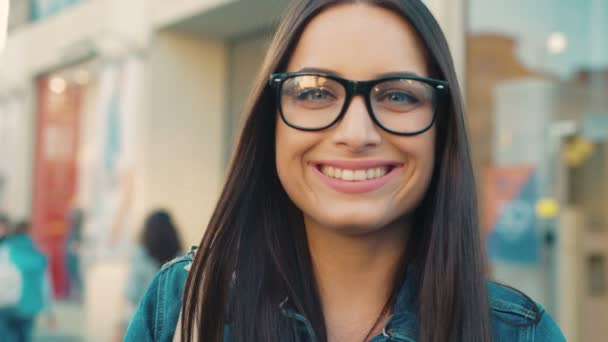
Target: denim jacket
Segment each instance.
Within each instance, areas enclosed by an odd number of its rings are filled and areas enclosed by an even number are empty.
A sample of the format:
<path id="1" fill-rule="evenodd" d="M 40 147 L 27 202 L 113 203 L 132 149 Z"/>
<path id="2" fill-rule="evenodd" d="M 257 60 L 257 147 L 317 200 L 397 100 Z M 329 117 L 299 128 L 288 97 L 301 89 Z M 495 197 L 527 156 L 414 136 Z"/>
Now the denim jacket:
<path id="1" fill-rule="evenodd" d="M 183 293 L 189 267 L 193 259 L 193 252 L 164 265 L 153 281 L 141 302 L 125 336 L 125 341 L 141 341 L 172 342 L 180 313 Z M 488 290 L 490 302 L 493 342 L 566 341 L 560 329 L 549 315 L 543 308 L 519 292 L 493 282 L 488 282 Z M 383 333 L 372 340 L 374 342 L 415 342 L 417 335 L 417 320 L 414 309 L 415 291 L 412 277 L 408 277 L 398 296 L 393 315 L 384 326 Z M 300 335 L 308 336 L 305 341 L 315 341 L 314 333 L 305 317 L 289 308 L 288 302 L 284 301 L 277 309 L 282 311 L 284 315 L 294 319 Z M 230 342 L 229 326 L 227 325 L 224 341 Z"/>

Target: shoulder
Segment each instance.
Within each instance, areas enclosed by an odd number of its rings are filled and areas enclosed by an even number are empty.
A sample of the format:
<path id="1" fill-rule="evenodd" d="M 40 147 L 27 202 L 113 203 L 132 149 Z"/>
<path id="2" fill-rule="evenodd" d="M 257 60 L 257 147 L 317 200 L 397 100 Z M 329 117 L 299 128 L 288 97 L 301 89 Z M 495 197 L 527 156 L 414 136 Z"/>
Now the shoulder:
<path id="1" fill-rule="evenodd" d="M 21 234 L 8 237 L 5 241 L 7 249 L 8 248 L 11 259 L 17 266 L 26 268 L 30 270 L 43 269 L 47 264 L 47 258 L 35 245 L 33 241 L 28 235 Z"/>
<path id="2" fill-rule="evenodd" d="M 196 249 L 193 247 L 190 253 L 174 259 L 163 265 L 146 291 L 129 326 L 125 337 L 125 341 L 171 341 L 179 316 L 181 309 L 184 290 L 188 275 L 189 268 L 192 263 Z"/>
<path id="3" fill-rule="evenodd" d="M 540 306 L 522 292 L 508 286 L 492 281 L 487 282 L 489 298 L 489 304 L 493 314 L 513 323 L 522 324 L 532 324 L 538 321 L 542 314 Z"/>
<path id="4" fill-rule="evenodd" d="M 194 257 L 196 253 L 197 247 L 192 247 L 188 253 L 182 256 L 179 256 L 168 262 L 164 264 L 161 268 L 161 273 L 165 272 L 180 271 L 186 271 L 186 274 L 190 269 L 190 265 L 192 264 Z"/>
<path id="5" fill-rule="evenodd" d="M 522 292 L 509 286 L 497 283 L 489 280 L 487 283 L 492 322 L 495 335 L 503 337 L 508 336 L 516 337 L 512 334 L 516 334 L 520 337 L 525 336 L 529 338 L 522 340 L 539 341 L 565 341 L 563 334 L 551 316 L 547 313 L 543 307 L 534 301 Z"/>

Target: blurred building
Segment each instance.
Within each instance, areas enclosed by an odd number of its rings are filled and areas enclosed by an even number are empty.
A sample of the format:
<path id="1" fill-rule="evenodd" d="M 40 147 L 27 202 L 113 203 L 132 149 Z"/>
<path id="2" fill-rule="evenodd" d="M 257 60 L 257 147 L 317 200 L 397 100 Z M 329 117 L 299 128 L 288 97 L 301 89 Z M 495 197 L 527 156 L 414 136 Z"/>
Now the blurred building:
<path id="1" fill-rule="evenodd" d="M 144 217 L 152 208 L 165 207 L 172 211 L 187 245 L 197 244 L 219 194 L 240 122 L 240 111 L 261 62 L 276 20 L 287 6 L 287 0 L 38 0 L 11 0 L 9 45 L 0 60 L 0 209 L 16 218 L 33 217 L 35 239 L 51 258 L 56 297 L 69 299 L 70 287 L 65 257 L 70 239 L 69 213 L 77 207 L 85 212 L 81 250 L 85 287 L 81 316 L 66 312 L 65 320 L 82 320 L 72 334 L 96 341 L 110 340 L 120 320 L 121 294 L 128 248 L 136 239 Z M 601 341 L 608 333 L 608 290 L 607 151 L 608 129 L 608 40 L 608 3 L 604 0 L 512 0 L 426 0 L 447 33 L 467 102 L 467 117 L 482 206 L 482 220 L 494 277 L 521 289 L 540 302 L 556 317 L 570 341 Z"/>
<path id="2" fill-rule="evenodd" d="M 608 33 L 608 5 L 606 1 L 587 0 L 581 1 L 551 0 L 527 1 L 473 0 L 468 3 L 466 70 L 465 82 L 470 134 L 483 207 L 482 215 L 494 277 L 503 282 L 516 286 L 540 302 L 556 317 L 570 341 L 602 341 L 608 333 L 606 323 L 608 319 L 608 218 L 606 214 L 608 117 L 608 83 L 606 77 L 608 69 L 608 44 L 601 36 Z"/>
<path id="3" fill-rule="evenodd" d="M 171 211 L 187 245 L 197 245 L 218 196 L 240 118 L 240 109 L 262 60 L 270 33 L 277 18 L 287 5 L 283 0 L 252 1 L 200 0 L 179 1 L 151 0 L 27 1 L 11 1 L 11 30 L 8 45 L 0 65 L 0 209 L 17 218 L 32 217 L 35 239 L 50 258 L 54 289 L 60 308 L 71 298 L 66 248 L 79 245 L 85 286 L 81 314 L 70 309 L 62 316 L 72 318 L 61 336 L 84 336 L 91 341 L 108 341 L 114 338 L 122 318 L 122 297 L 129 247 L 137 238 L 145 216 L 152 208 L 163 207 Z M 76 208 L 84 209 L 84 224 L 81 244 L 70 244 L 69 213 Z"/>

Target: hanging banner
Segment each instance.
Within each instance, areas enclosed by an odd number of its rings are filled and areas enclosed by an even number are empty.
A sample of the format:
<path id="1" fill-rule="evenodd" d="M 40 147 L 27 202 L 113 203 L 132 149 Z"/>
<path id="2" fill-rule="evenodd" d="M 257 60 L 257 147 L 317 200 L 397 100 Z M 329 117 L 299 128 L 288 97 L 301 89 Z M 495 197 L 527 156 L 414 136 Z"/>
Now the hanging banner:
<path id="1" fill-rule="evenodd" d="M 35 166 L 32 234 L 49 259 L 50 271 L 53 286 L 56 297 L 63 298 L 66 294 L 68 289 L 65 254 L 64 248 L 68 233 L 68 227 L 66 223 L 66 215 L 69 211 L 77 190 L 78 168 L 77 158 L 78 154 L 79 134 L 82 92 L 80 87 L 61 78 L 42 77 L 37 80 L 38 93 L 37 124 L 35 152 Z"/>
<path id="2" fill-rule="evenodd" d="M 60 12 L 66 8 L 81 1 L 79 0 L 32 0 L 31 4 L 32 8 L 31 12 L 33 21 L 37 21 L 48 17 Z"/>
<path id="3" fill-rule="evenodd" d="M 535 264 L 539 262 L 540 244 L 537 229 L 536 204 L 538 200 L 537 177 L 532 166 L 516 166 L 504 167 L 500 166 L 488 169 L 483 187 L 485 207 L 483 225 L 488 241 L 488 252 L 490 259 L 521 264 Z"/>
<path id="4" fill-rule="evenodd" d="M 0 97 L 0 212 L 10 213 L 14 216 L 22 219 L 25 214 L 25 199 L 26 195 L 20 186 L 26 177 L 23 173 L 23 167 L 29 151 L 24 141 L 23 133 L 25 124 L 23 120 L 25 110 L 24 97 L 14 94 L 9 96 Z"/>
<path id="5" fill-rule="evenodd" d="M 87 215 L 86 224 L 87 239 L 92 249 L 91 253 L 97 258 L 115 258 L 126 252 L 135 228 L 132 211 L 134 178 L 134 169 L 136 118 L 139 111 L 140 96 L 139 92 L 142 87 L 142 64 L 139 58 L 133 57 L 123 61 L 110 63 L 102 66 L 99 71 L 98 103 L 87 129 L 90 133 L 85 134 L 87 148 L 91 153 L 88 165 L 84 165 L 82 193 L 85 199 Z"/>

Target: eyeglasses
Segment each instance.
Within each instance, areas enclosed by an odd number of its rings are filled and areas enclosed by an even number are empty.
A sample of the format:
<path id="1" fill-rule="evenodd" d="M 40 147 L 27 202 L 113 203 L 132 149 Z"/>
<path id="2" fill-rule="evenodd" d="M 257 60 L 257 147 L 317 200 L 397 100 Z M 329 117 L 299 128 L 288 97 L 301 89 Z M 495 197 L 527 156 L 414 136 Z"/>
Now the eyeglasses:
<path id="1" fill-rule="evenodd" d="M 448 94 L 448 83 L 445 81 L 409 75 L 385 77 L 367 81 L 354 81 L 320 73 L 298 72 L 296 73 L 279 73 L 271 75 L 269 83 L 276 93 L 277 107 L 283 121 L 293 128 L 306 131 L 319 131 L 330 127 L 337 123 L 345 114 L 353 97 L 357 95 L 364 96 L 368 112 L 374 123 L 389 133 L 408 136 L 420 134 L 431 128 L 435 121 L 437 108 L 442 98 Z"/>

